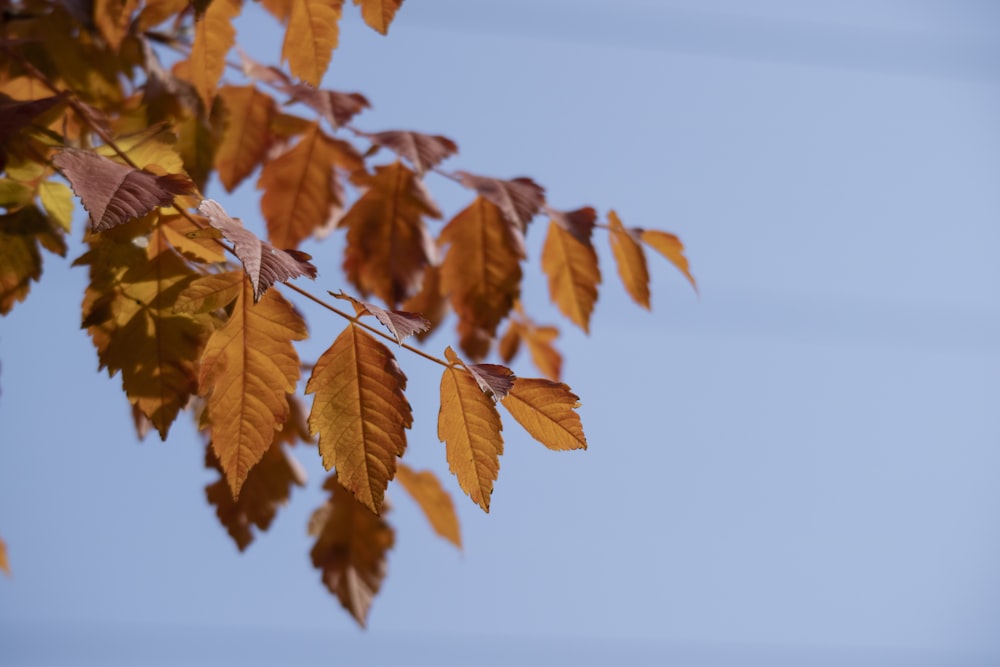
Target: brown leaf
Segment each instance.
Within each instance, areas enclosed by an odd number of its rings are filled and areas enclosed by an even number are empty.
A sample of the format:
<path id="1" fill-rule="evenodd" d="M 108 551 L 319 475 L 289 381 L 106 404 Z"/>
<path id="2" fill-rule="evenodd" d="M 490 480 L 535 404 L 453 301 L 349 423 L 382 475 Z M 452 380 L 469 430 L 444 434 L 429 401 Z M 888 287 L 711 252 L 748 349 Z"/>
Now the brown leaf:
<path id="1" fill-rule="evenodd" d="M 207 501 L 216 507 L 216 516 L 236 543 L 240 551 L 245 550 L 255 537 L 252 527 L 256 526 L 259 531 L 267 531 L 279 509 L 289 501 L 293 485 L 303 487 L 306 482 L 306 474 L 302 467 L 285 449 L 279 442 L 284 431 L 295 428 L 291 419 L 285 423 L 282 432 L 276 433 L 275 440 L 259 462 L 249 473 L 236 501 L 233 496 L 224 476 L 205 487 Z M 210 443 L 206 448 L 205 467 L 223 472 Z"/>
<path id="2" fill-rule="evenodd" d="M 257 188 L 264 191 L 261 201 L 261 210 L 267 223 L 269 240 L 278 247 L 293 248 L 325 226 L 334 211 L 342 205 L 334 170 L 338 165 L 350 170 L 362 167 L 361 158 L 350 143 L 327 136 L 316 124 L 312 124 L 293 147 L 265 164 L 258 179 Z"/>
<path id="3" fill-rule="evenodd" d="M 698 289 L 696 282 L 689 268 L 689 263 L 684 254 L 684 247 L 677 235 L 658 230 L 640 230 L 640 239 L 665 257 L 679 270 L 683 273 L 697 293 Z"/>
<path id="4" fill-rule="evenodd" d="M 8 577 L 11 576 L 11 571 L 8 559 L 6 543 L 0 538 L 0 568 Z"/>
<path id="5" fill-rule="evenodd" d="M 356 92 L 348 93 L 325 89 L 320 89 L 308 84 L 291 84 L 287 88 L 293 102 L 301 102 L 317 113 L 334 128 L 342 127 L 351 121 L 353 117 L 365 109 L 371 107 L 369 101 L 361 94 Z"/>
<path id="6" fill-rule="evenodd" d="M 479 195 L 487 199 L 497 206 L 510 224 L 508 232 L 521 257 L 525 257 L 524 236 L 528 224 L 545 202 L 544 189 L 529 178 L 521 177 L 508 180 L 504 180 L 474 175 L 467 172 L 460 171 L 455 173 L 466 187 L 476 190 Z"/>
<path id="7" fill-rule="evenodd" d="M 28 206 L 0 217 L 0 316 L 10 312 L 16 303 L 24 300 L 29 292 L 31 282 L 40 280 L 42 272 L 42 247 L 63 257 L 67 251 L 63 232 L 34 206 Z"/>
<path id="8" fill-rule="evenodd" d="M 255 170 L 264 158 L 271 143 L 270 124 L 276 110 L 274 100 L 254 86 L 224 86 L 219 91 L 226 113 L 226 122 L 222 140 L 215 155 L 215 164 L 219 178 L 226 190 L 230 192 Z"/>
<path id="9" fill-rule="evenodd" d="M 416 334 L 419 340 L 424 341 L 441 323 L 447 313 L 448 303 L 440 288 L 440 269 L 436 266 L 428 266 L 425 270 L 419 292 L 403 303 L 403 311 L 418 313 L 425 318 L 429 325 L 427 329 Z"/>
<path id="10" fill-rule="evenodd" d="M 339 484 L 336 475 L 331 475 L 323 486 L 330 492 L 330 499 L 314 512 L 309 522 L 309 534 L 317 539 L 310 553 L 313 565 L 321 571 L 324 584 L 353 616 L 360 625 L 364 627 L 374 597 L 379 591 L 386 574 L 386 557 L 394 542 L 394 531 L 383 518 L 374 514 Z"/>
<path id="11" fill-rule="evenodd" d="M 392 307 L 416 294 L 426 268 L 436 260 L 436 248 L 423 220 L 424 215 L 437 219 L 441 215 L 414 173 L 398 161 L 390 165 L 376 167 L 374 176 L 365 175 L 357 179 L 357 184 L 367 189 L 338 224 L 347 228 L 347 245 L 344 252 L 344 272 L 362 294 L 374 293 Z"/>
<path id="12" fill-rule="evenodd" d="M 412 412 L 404 394 L 406 379 L 390 350 L 356 325 L 350 324 L 338 337 L 333 344 L 317 361 L 306 387 L 306 393 L 315 395 L 309 418 L 310 433 L 319 436 L 319 449 L 326 469 L 336 468 L 339 482 L 363 504 L 376 514 L 381 512 L 385 490 L 396 469 L 396 459 L 403 454 L 406 444 L 406 430 L 412 425 Z"/>
<path id="13" fill-rule="evenodd" d="M 317 275 L 316 267 L 308 261 L 311 256 L 294 250 L 279 250 L 246 229 L 238 219 L 231 218 L 215 200 L 204 200 L 199 206 L 199 212 L 208 218 L 210 225 L 221 232 L 234 245 L 234 252 L 243 264 L 244 269 L 253 287 L 254 302 L 259 301 L 265 292 L 276 282 L 284 282 L 303 275 L 313 278 Z"/>
<path id="14" fill-rule="evenodd" d="M 493 336 L 500 321 L 507 316 L 519 295 L 521 278 L 520 253 L 512 244 L 506 230 L 508 226 L 497 206 L 483 197 L 477 197 L 473 204 L 455 216 L 440 233 L 439 244 L 449 246 L 441 266 L 441 291 L 448 295 L 453 309 L 460 319 L 459 328 L 463 339 L 462 348 L 470 358 L 479 359 L 484 352 L 481 345 L 474 342 L 485 340 L 487 351 L 489 338 Z"/>
<path id="15" fill-rule="evenodd" d="M 67 148 L 56 154 L 53 161 L 64 173 L 90 215 L 92 230 L 99 232 L 108 230 L 135 218 L 142 217 L 158 206 L 171 206 L 174 197 L 194 192 L 194 184 L 185 176 L 178 174 L 158 175 L 118 163 L 92 152 Z"/>
<path id="16" fill-rule="evenodd" d="M 601 280 L 597 255 L 590 241 L 590 231 L 593 227 L 596 214 L 591 207 L 563 214 L 559 217 L 553 216 L 542 251 L 541 265 L 548 277 L 550 296 L 564 314 L 584 331 L 589 333 L 589 322 L 598 294 L 597 286 Z"/>
<path id="17" fill-rule="evenodd" d="M 399 345 L 410 336 L 427 330 L 430 326 L 430 322 L 420 314 L 405 311 L 384 309 L 374 304 L 356 299 L 342 292 L 338 293 L 327 292 L 336 298 L 350 301 L 355 306 L 356 314 L 370 314 L 388 329 Z"/>
<path id="18" fill-rule="evenodd" d="M 245 285 L 226 324 L 211 335 L 201 359 L 198 393 L 206 399 L 204 419 L 211 431 L 212 446 L 219 460 L 234 498 L 238 497 L 250 471 L 264 455 L 274 439 L 274 431 L 280 429 L 287 419 L 290 411 L 287 394 L 294 391 L 300 372 L 300 362 L 291 341 L 308 337 L 305 323 L 295 309 L 276 291 L 268 291 L 255 305 L 253 288 L 239 273 L 225 274 Z"/>
<path id="19" fill-rule="evenodd" d="M 118 52 L 129 31 L 132 20 L 132 16 L 138 7 L 140 0 L 93 0 L 94 9 L 93 14 L 95 25 L 114 52 Z"/>
<path id="20" fill-rule="evenodd" d="M 435 474 L 431 470 L 415 471 L 401 461 L 397 463 L 396 479 L 419 506 L 436 533 L 461 549 L 461 541 L 459 523 L 451 497 L 443 487 Z"/>
<path id="21" fill-rule="evenodd" d="M 455 475 L 461 487 L 484 511 L 488 512 L 494 482 L 497 478 L 499 470 L 499 457 L 503 452 L 502 424 L 493 401 L 482 389 L 475 379 L 449 347 L 444 353 L 451 365 L 444 371 L 440 385 L 441 399 L 438 423 L 438 439 L 446 444 L 446 455 L 451 472 Z"/>
<path id="22" fill-rule="evenodd" d="M 45 127 L 54 115 L 61 113 L 62 103 L 69 94 L 64 92 L 57 95 L 26 101 L 20 101 L 12 99 L 6 95 L 0 93 L 0 172 L 6 167 L 7 155 L 14 147 L 9 145 L 14 137 L 25 128 L 33 125 Z"/>
<path id="23" fill-rule="evenodd" d="M 545 379 L 527 378 L 518 378 L 510 392 L 503 400 L 503 405 L 526 430 L 537 440 L 550 449 L 557 450 L 587 449 L 587 443 L 579 417 L 574 410 L 580 405 L 578 396 L 572 393 L 567 385 Z"/>
<path id="24" fill-rule="evenodd" d="M 385 131 L 366 135 L 373 143 L 387 148 L 412 164 L 417 173 L 421 175 L 458 151 L 458 147 L 452 140 L 440 135 L 430 135 L 409 131 Z"/>
<path id="25" fill-rule="evenodd" d="M 467 364 L 466 367 L 472 375 L 481 389 L 496 402 L 503 399 L 508 394 L 516 379 L 513 372 L 507 367 L 496 364 Z"/>
<path id="26" fill-rule="evenodd" d="M 402 5 L 403 0 L 354 0 L 354 5 L 361 5 L 362 15 L 363 19 L 369 26 L 383 35 L 387 34 L 388 28 L 396 13 Z"/>
<path id="27" fill-rule="evenodd" d="M 243 289 L 243 280 L 234 272 L 222 274 L 210 274 L 196 279 L 189 284 L 183 292 L 179 294 L 174 304 L 174 312 L 207 313 L 224 308 L 237 298 Z"/>
<path id="28" fill-rule="evenodd" d="M 338 46 L 339 36 L 338 24 L 341 17 L 343 0 L 295 0 L 292 6 L 282 51 L 282 59 L 288 62 L 291 74 L 315 86 L 319 84 L 328 67 L 333 51 Z"/>
<path id="29" fill-rule="evenodd" d="M 610 211 L 608 216 L 610 232 L 609 238 L 613 255 L 617 265 L 619 274 L 627 291 L 634 301 L 646 309 L 650 309 L 649 277 L 645 255 L 638 239 L 639 235 L 638 230 L 625 228 L 614 211 Z"/>
<path id="30" fill-rule="evenodd" d="M 516 320 L 512 319 L 499 345 L 500 356 L 505 363 L 509 363 L 516 355 L 522 341 L 526 344 L 533 363 L 545 376 L 552 380 L 559 380 L 561 373 L 562 356 L 554 346 L 553 341 L 558 337 L 559 331 L 555 326 L 538 326 L 526 317 L 522 316 Z"/>
<path id="31" fill-rule="evenodd" d="M 240 14 L 241 4 L 239 0 L 213 0 L 196 22 L 194 38 L 189 58 L 189 79 L 194 85 L 206 109 L 210 109 L 214 100 L 219 80 L 225 68 L 225 58 L 235 41 L 236 32 L 231 22 Z"/>

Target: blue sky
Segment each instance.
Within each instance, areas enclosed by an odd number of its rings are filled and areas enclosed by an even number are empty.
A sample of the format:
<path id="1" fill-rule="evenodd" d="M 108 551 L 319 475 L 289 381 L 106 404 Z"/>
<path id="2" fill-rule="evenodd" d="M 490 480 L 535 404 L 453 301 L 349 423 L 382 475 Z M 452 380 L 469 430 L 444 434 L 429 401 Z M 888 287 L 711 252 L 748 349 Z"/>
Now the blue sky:
<path id="1" fill-rule="evenodd" d="M 653 262 L 653 313 L 630 304 L 603 249 L 604 284 L 589 338 L 564 325 L 565 379 L 583 399 L 582 415 L 591 446 L 586 453 L 550 453 L 510 424 L 490 516 L 455 491 L 466 547 L 459 553 L 435 537 L 409 499 L 390 486 L 398 534 L 388 579 L 363 634 L 322 587 L 308 562 L 307 517 L 321 500 L 319 456 L 305 447 L 296 452 L 312 477 L 266 535 L 240 556 L 204 501 L 201 443 L 189 424 L 177 424 L 168 443 L 136 441 L 118 379 L 96 373 L 96 355 L 78 320 L 86 272 L 50 258 L 41 282 L 0 326 L 0 533 L 9 545 L 14 578 L 0 580 L 0 660 L 13 664 L 274 663 L 292 654 L 298 664 L 465 663 L 469 654 L 536 665 L 571 655 L 581 664 L 605 664 L 623 653 L 636 665 L 672 657 L 682 664 L 996 664 L 1000 615 L 1000 270 L 996 258 L 1000 204 L 1000 9 L 988 2 L 625 1 L 621 2 L 408 0 L 386 40 L 348 18 L 325 85 L 364 92 L 376 107 L 357 119 L 364 129 L 413 129 L 449 135 L 462 150 L 447 166 L 505 177 L 529 175 L 546 186 L 552 206 L 615 208 L 625 224 L 671 230 L 683 238 L 702 292 L 699 299 L 666 262 Z M 435 430 L 438 367 L 403 357 L 416 418 L 407 457 L 418 466 L 447 471 Z M 537 263 L 544 221 L 537 218 L 529 235 L 528 305 L 542 318 L 555 319 Z M 277 61 L 281 35 L 248 14 L 238 36 L 263 61 Z M 305 358 L 323 351 L 342 326 L 303 304 L 314 338 L 299 349 Z M 316 289 L 342 288 L 336 240 L 310 247 L 322 272 Z M 439 178 L 429 184 L 442 208 L 452 214 L 468 201 L 468 193 Z M 250 191 L 226 200 L 230 212 L 252 222 L 256 200 Z"/>

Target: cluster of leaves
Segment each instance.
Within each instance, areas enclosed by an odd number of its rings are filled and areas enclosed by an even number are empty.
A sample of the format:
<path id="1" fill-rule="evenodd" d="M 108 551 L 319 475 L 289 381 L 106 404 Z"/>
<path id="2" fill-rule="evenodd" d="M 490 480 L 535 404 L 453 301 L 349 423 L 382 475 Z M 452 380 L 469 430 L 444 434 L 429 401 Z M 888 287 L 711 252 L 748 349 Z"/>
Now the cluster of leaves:
<path id="1" fill-rule="evenodd" d="M 613 211 L 602 224 L 590 206 L 566 212 L 547 206 L 544 189 L 529 178 L 502 179 L 440 168 L 459 148 L 449 138 L 403 130 L 363 131 L 352 122 L 370 103 L 362 95 L 318 88 L 337 42 L 343 0 L 262 0 L 263 7 L 287 27 L 282 55 L 289 72 L 259 64 L 242 53 L 238 66 L 226 61 L 236 42 L 232 21 L 243 10 L 240 0 L 21 1 L 4 6 L 0 75 L 0 270 L 0 312 L 7 314 L 41 275 L 43 249 L 64 256 L 73 216 L 72 188 L 89 214 L 85 252 L 74 262 L 90 271 L 81 314 L 103 368 L 120 376 L 140 436 L 153 429 L 164 439 L 181 411 L 192 413 L 206 437 L 206 465 L 221 475 L 205 494 L 241 551 L 269 524 L 305 475 L 288 448 L 314 440 L 330 477 L 323 483 L 330 499 L 311 516 L 312 560 L 330 590 L 362 625 L 383 580 L 395 533 L 385 519 L 387 486 L 394 479 L 416 500 L 439 535 L 460 546 L 459 527 L 450 496 L 432 472 L 411 469 L 402 461 L 413 416 L 405 394 L 407 379 L 390 344 L 442 366 L 438 432 L 450 470 L 471 500 L 487 512 L 503 449 L 501 406 L 534 438 L 554 451 L 586 448 L 576 395 L 560 379 L 561 358 L 554 345 L 557 328 L 537 325 L 520 304 L 526 233 L 537 214 L 550 218 L 540 261 L 555 305 L 571 322 L 587 332 L 602 279 L 592 233 L 604 229 L 626 290 L 637 303 L 649 308 L 649 282 L 644 245 L 660 252 L 692 280 L 680 241 L 666 232 L 625 227 Z M 346 233 L 343 274 L 357 296 L 338 291 L 319 296 L 287 281 L 319 273 L 300 244 L 336 230 Z M 294 344 L 310 334 L 297 308 L 273 286 L 280 283 L 347 323 L 315 363 L 302 363 Z M 260 238 L 204 193 L 213 174 L 229 193 L 255 174 L 268 239 Z M 431 172 L 470 191 L 471 202 L 433 233 L 431 222 L 445 218 L 424 185 Z M 439 358 L 405 342 L 440 327 L 453 314 L 458 352 L 448 346 Z M 367 23 L 384 34 L 402 0 L 356 0 Z M 493 352 L 509 365 L 523 343 L 544 378 L 516 377 L 507 366 L 481 362 Z M 304 368 L 309 406 L 296 393 Z M 163 64 L 164 53 L 180 54 L 170 68 Z M 222 80 L 228 67 L 243 83 Z M 7 568 L 0 541 L 0 567 Z"/>

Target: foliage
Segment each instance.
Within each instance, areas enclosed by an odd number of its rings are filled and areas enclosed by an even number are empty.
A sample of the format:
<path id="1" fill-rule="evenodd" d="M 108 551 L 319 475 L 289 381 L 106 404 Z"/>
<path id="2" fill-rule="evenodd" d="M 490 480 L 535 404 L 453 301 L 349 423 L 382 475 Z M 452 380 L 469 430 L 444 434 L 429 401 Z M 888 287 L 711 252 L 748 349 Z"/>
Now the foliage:
<path id="1" fill-rule="evenodd" d="M 362 625 L 385 576 L 387 553 L 394 543 L 385 492 L 394 479 L 413 497 L 441 538 L 462 545 L 452 499 L 433 472 L 413 470 L 402 461 L 414 416 L 406 397 L 407 378 L 396 357 L 400 350 L 442 366 L 438 432 L 450 470 L 469 499 L 488 512 L 504 444 L 500 405 L 533 437 L 552 450 L 586 449 L 577 396 L 559 380 L 562 358 L 554 346 L 558 328 L 537 324 L 520 305 L 528 228 L 539 213 L 550 219 L 540 260 L 554 304 L 570 322 L 587 333 L 602 277 L 593 240 L 595 228 L 606 232 L 624 287 L 639 305 L 650 308 L 645 245 L 666 256 L 694 283 L 679 239 L 665 232 L 626 227 L 612 210 L 605 225 L 591 206 L 565 212 L 548 207 L 544 189 L 528 177 L 504 179 L 441 168 L 459 149 L 448 137 L 391 129 L 370 133 L 352 123 L 370 104 L 363 95 L 319 88 L 338 39 L 343 0 L 262 0 L 263 7 L 287 27 L 282 52 L 288 71 L 260 64 L 239 51 L 239 64 L 227 60 L 236 49 L 233 21 L 243 9 L 241 0 L 135 0 L 79 2 L 25 0 L 4 4 L 0 87 L 0 312 L 8 315 L 41 276 L 44 251 L 64 256 L 73 218 L 72 189 L 90 216 L 82 235 L 87 250 L 73 262 L 90 272 L 80 317 L 109 376 L 119 374 L 140 436 L 153 429 L 165 440 L 179 413 L 191 413 L 206 437 L 206 465 L 221 476 L 206 488 L 206 498 L 241 551 L 265 530 L 305 476 L 289 447 L 314 440 L 329 476 L 323 485 L 330 499 L 314 513 L 308 531 L 316 540 L 310 556 L 327 587 Z M 317 267 L 299 245 L 337 229 L 345 234 L 342 271 L 354 294 L 308 291 L 289 280 L 318 277 Z M 294 346 L 312 332 L 277 284 L 347 322 L 318 359 L 305 364 Z M 262 239 L 204 193 L 217 182 L 229 193 L 255 175 L 268 239 Z M 469 205 L 450 217 L 440 210 L 424 183 L 431 174 L 471 192 Z M 456 347 L 436 357 L 406 342 L 443 326 L 450 312 L 455 322 Z M 368 25 L 385 34 L 403 0 L 354 0 Z M 544 378 L 517 377 L 507 366 L 481 362 L 493 352 L 509 365 L 523 343 Z M 5 544 L 0 541 L 0 569 L 8 570 Z M 304 374 L 309 405 L 297 395 Z"/>

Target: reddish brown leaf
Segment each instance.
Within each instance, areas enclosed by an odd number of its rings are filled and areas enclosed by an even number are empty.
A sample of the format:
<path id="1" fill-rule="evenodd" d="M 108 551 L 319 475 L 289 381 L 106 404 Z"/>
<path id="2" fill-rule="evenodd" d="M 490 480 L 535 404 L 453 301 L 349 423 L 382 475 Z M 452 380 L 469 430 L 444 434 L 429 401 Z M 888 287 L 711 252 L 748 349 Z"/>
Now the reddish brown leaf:
<path id="1" fill-rule="evenodd" d="M 233 243 L 235 253 L 242 263 L 245 271 L 253 287 L 254 302 L 259 301 L 265 292 L 276 282 L 284 282 L 303 275 L 313 278 L 317 275 L 316 267 L 308 261 L 311 257 L 304 253 L 293 250 L 279 250 L 246 229 L 238 219 L 231 218 L 215 200 L 204 200 L 199 206 L 199 212 L 208 218 L 211 226 L 218 230 Z"/>
<path id="2" fill-rule="evenodd" d="M 293 421 L 289 419 L 281 432 L 276 434 L 275 440 L 259 462 L 249 473 L 236 501 L 224 476 L 205 487 L 207 501 L 216 507 L 216 516 L 236 543 L 240 551 L 245 550 L 255 537 L 252 527 L 256 526 L 259 531 L 267 531 L 279 509 L 288 502 L 293 486 L 305 486 L 306 474 L 302 467 L 281 445 L 282 433 L 295 428 Z M 223 472 L 210 443 L 206 449 L 205 467 Z"/>
<path id="3" fill-rule="evenodd" d="M 361 94 L 356 92 L 348 93 L 325 89 L 320 89 L 308 84 L 291 84 L 287 89 L 293 101 L 301 102 L 317 113 L 334 128 L 340 127 L 350 122 L 353 117 L 365 109 L 371 107 L 369 101 Z"/>
<path id="4" fill-rule="evenodd" d="M 520 256 L 525 257 L 524 236 L 528 224 L 545 202 L 544 189 L 529 178 L 522 177 L 506 180 L 480 176 L 461 171 L 456 173 L 463 185 L 474 190 L 497 206 L 510 224 L 508 231 Z"/>
<path id="5" fill-rule="evenodd" d="M 220 180 L 227 191 L 231 192 L 241 182 L 261 163 L 271 143 L 270 128 L 271 121 L 276 111 L 274 100 L 254 86 L 224 86 L 219 91 L 226 113 L 226 123 L 221 142 L 215 155 L 215 164 Z"/>
<path id="6" fill-rule="evenodd" d="M 374 597 L 380 589 L 386 574 L 386 557 L 394 542 L 394 532 L 387 522 L 360 503 L 331 475 L 323 486 L 330 492 L 330 499 L 314 512 L 309 522 L 309 534 L 317 538 L 310 554 L 313 565 L 321 571 L 323 582 L 363 628 Z M 383 514 L 389 509 L 386 504 Z"/>
<path id="7" fill-rule="evenodd" d="M 44 127 L 52 114 L 48 113 L 54 108 L 60 105 L 64 101 L 68 94 L 64 92 L 57 95 L 28 101 L 19 101 L 12 99 L 6 95 L 0 94 L 0 171 L 5 167 L 3 145 L 24 128 L 33 124 L 39 124 Z"/>
<path id="8" fill-rule="evenodd" d="M 420 314 L 405 311 L 384 309 L 374 304 L 356 299 L 342 292 L 338 293 L 327 292 L 336 298 L 350 301 L 355 306 L 356 314 L 370 314 L 388 329 L 393 336 L 400 344 L 410 336 L 427 330 L 430 326 L 430 322 Z"/>
<path id="9" fill-rule="evenodd" d="M 503 452 L 502 424 L 493 401 L 483 390 L 450 347 L 445 350 L 446 357 L 451 365 L 443 372 L 440 389 L 441 399 L 438 423 L 438 438 L 446 444 L 446 455 L 451 472 L 455 475 L 461 487 L 485 512 L 489 512 L 490 498 L 499 470 L 499 457 Z"/>
<path id="10" fill-rule="evenodd" d="M 307 338 L 307 329 L 300 315 L 277 291 L 267 291 L 257 304 L 253 303 L 254 292 L 248 281 L 236 272 L 227 275 L 244 285 L 226 324 L 211 335 L 201 359 L 198 391 L 206 400 L 203 422 L 211 429 L 212 444 L 234 498 L 238 497 L 250 471 L 261 459 L 274 440 L 274 431 L 280 429 L 287 419 L 290 411 L 287 395 L 294 390 L 300 374 L 300 362 L 291 341 Z"/>
<path id="11" fill-rule="evenodd" d="M 458 519 L 450 494 L 444 489 L 436 475 L 431 470 L 415 471 L 401 461 L 397 463 L 396 479 L 416 502 L 421 509 L 436 533 L 461 549 L 461 539 Z"/>
<path id="12" fill-rule="evenodd" d="M 412 164 L 417 173 L 421 175 L 458 151 L 458 147 L 452 140 L 440 135 L 430 135 L 409 131 L 385 131 L 378 133 L 366 135 L 374 144 L 387 148 Z"/>
<path id="13" fill-rule="evenodd" d="M 574 410 L 580 405 L 578 396 L 572 393 L 567 385 L 545 379 L 527 378 L 518 378 L 510 392 L 503 400 L 503 405 L 534 438 L 550 449 L 563 450 L 586 449 L 587 443 L 579 417 Z"/>
<path id="14" fill-rule="evenodd" d="M 440 269 L 436 266 L 429 266 L 425 269 L 420 290 L 417 294 L 403 303 L 403 311 L 418 313 L 429 323 L 429 327 L 424 331 L 417 334 L 418 339 L 423 341 L 440 325 L 447 313 L 448 302 L 441 290 L 440 283 Z"/>
<path id="15" fill-rule="evenodd" d="M 496 402 L 507 396 L 516 379 L 513 372 L 507 367 L 496 364 L 467 364 L 466 367 L 472 375 L 481 389 Z"/>
<path id="16" fill-rule="evenodd" d="M 612 252 L 617 264 L 619 274 L 627 291 L 634 301 L 648 310 L 650 308 L 649 277 L 645 255 L 642 247 L 639 242 L 639 230 L 625 228 L 614 211 L 610 211 L 608 216 L 610 232 L 609 236 Z"/>
<path id="17" fill-rule="evenodd" d="M 361 5 L 362 15 L 363 19 L 369 26 L 383 35 L 387 34 L 388 28 L 396 13 L 402 5 L 403 0 L 354 0 L 354 5 Z"/>
<path id="18" fill-rule="evenodd" d="M 564 314 L 586 332 L 589 332 L 589 322 L 598 294 L 597 286 L 601 280 L 597 255 L 590 241 L 590 232 L 593 228 L 596 214 L 591 207 L 553 216 L 542 251 L 541 265 L 548 277 L 550 296 Z"/>
<path id="19" fill-rule="evenodd" d="M 63 149 L 53 158 L 53 162 L 63 171 L 77 195 L 90 215 L 92 229 L 98 232 L 107 230 L 144 215 L 158 206 L 171 206 L 174 197 L 194 192 L 194 184 L 185 176 L 178 174 L 158 175 L 118 163 L 92 152 L 74 149 Z"/>
<path id="20" fill-rule="evenodd" d="M 236 49 L 239 55 L 244 74 L 248 77 L 261 82 L 272 86 L 284 92 L 288 92 L 293 84 L 289 76 L 279 68 L 272 66 L 266 66 L 249 57 L 244 50 L 237 45 Z M 287 14 L 282 20 L 287 20 Z M 265 8 L 268 4 L 264 1 Z"/>
<path id="21" fill-rule="evenodd" d="M 656 230 L 640 230 L 640 240 L 656 250 L 671 262 L 677 269 L 681 271 L 691 284 L 697 293 L 698 288 L 695 280 L 689 269 L 689 263 L 684 254 L 684 246 L 677 236 L 667 232 Z"/>
<path id="22" fill-rule="evenodd" d="M 391 165 L 377 167 L 374 175 L 365 175 L 357 179 L 357 184 L 367 189 L 338 224 L 347 228 L 347 246 L 344 253 L 344 272 L 362 294 L 373 293 L 393 307 L 417 293 L 426 267 L 436 261 L 436 249 L 423 221 L 424 216 L 439 218 L 440 214 L 416 175 L 398 161 Z"/>
<path id="23" fill-rule="evenodd" d="M 473 204 L 455 216 L 440 233 L 439 243 L 449 246 L 441 267 L 441 287 L 459 318 L 459 329 L 463 339 L 462 348 L 470 358 L 479 359 L 484 352 L 483 341 L 488 351 L 489 339 L 493 336 L 500 321 L 509 313 L 520 293 L 521 272 L 519 251 L 512 245 L 505 221 L 498 207 L 483 197 L 477 197 Z"/>

